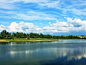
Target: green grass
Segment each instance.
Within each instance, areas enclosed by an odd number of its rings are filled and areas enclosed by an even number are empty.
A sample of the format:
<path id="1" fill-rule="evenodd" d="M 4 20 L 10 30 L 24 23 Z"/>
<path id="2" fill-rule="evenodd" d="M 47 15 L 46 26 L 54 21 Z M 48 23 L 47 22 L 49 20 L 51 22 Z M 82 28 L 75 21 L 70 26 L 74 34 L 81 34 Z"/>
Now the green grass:
<path id="1" fill-rule="evenodd" d="M 52 41 L 65 40 L 86 40 L 86 39 L 53 39 L 41 38 L 32 38 L 28 39 L 24 38 L 15 38 L 13 39 L 0 39 L 0 40 L 4 40 L 5 41 L 0 41 L 1 42 L 47 42 Z"/>
<path id="2" fill-rule="evenodd" d="M 28 39 L 24 38 L 15 38 L 13 39 L 1 39 L 3 40 L 11 42 L 21 42 L 25 41 L 32 42 L 36 42 L 41 41 L 39 42 L 44 41 L 55 41 L 59 39 L 52 39 L 40 38 L 32 38 Z"/>

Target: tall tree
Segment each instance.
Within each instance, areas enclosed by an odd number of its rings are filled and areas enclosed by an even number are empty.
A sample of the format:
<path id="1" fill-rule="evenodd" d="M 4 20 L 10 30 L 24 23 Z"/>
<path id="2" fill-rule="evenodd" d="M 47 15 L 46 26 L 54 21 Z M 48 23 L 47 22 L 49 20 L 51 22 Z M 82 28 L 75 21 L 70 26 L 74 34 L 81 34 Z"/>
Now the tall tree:
<path id="1" fill-rule="evenodd" d="M 7 31 L 5 30 L 4 29 L 1 33 L 2 38 L 6 38 Z"/>

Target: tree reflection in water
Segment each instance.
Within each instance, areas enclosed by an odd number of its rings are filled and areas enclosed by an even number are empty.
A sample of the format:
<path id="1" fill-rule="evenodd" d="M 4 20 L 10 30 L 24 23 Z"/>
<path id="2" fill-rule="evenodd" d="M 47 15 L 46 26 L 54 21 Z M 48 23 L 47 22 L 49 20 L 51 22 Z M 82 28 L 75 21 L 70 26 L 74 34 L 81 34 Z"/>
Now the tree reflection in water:
<path id="1" fill-rule="evenodd" d="M 25 42 L 17 42 L 19 43 L 13 42 L 4 44 L 0 44 L 0 65 L 7 65 L 5 64 L 12 65 L 16 65 L 14 64 L 18 65 L 16 64 L 25 65 L 23 64 L 30 65 L 76 65 L 83 64 L 85 65 L 86 63 L 86 43 L 85 39 L 83 44 L 80 40 L 80 43 L 78 39 L 78 41 L 74 41 L 74 39 L 72 42 L 68 40 L 69 41 L 65 40 L 66 41 L 62 40 L 64 41 L 49 42 L 35 42 L 37 43 L 33 42 L 35 43 Z"/>

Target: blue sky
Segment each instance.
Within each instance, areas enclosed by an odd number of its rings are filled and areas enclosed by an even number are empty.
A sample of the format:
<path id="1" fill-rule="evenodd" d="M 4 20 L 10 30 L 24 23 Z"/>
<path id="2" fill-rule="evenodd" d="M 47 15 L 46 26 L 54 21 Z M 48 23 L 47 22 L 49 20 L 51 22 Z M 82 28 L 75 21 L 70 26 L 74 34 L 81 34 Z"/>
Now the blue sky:
<path id="1" fill-rule="evenodd" d="M 29 32 L 38 33 L 48 34 L 57 35 L 86 35 L 85 32 L 86 34 L 86 0 L 1 0 L 0 3 L 0 30 L 1 32 L 4 28 L 5 29 L 10 32 L 18 32 L 31 33 Z"/>

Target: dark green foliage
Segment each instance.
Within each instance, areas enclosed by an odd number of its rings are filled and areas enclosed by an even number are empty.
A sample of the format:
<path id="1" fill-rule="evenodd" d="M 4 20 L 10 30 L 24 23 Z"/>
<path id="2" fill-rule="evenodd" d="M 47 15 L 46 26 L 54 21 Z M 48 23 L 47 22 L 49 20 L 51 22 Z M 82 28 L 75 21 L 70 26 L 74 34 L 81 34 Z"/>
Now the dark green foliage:
<path id="1" fill-rule="evenodd" d="M 44 38 L 44 36 L 41 32 L 39 36 L 41 37 L 39 38 Z"/>
<path id="2" fill-rule="evenodd" d="M 11 34 L 10 39 L 14 39 L 14 36 L 12 35 Z"/>
<path id="3" fill-rule="evenodd" d="M 35 33 L 30 33 L 30 38 L 39 38 L 40 37 L 39 34 Z"/>
<path id="4" fill-rule="evenodd" d="M 14 39 L 14 37 L 19 38 L 28 38 L 26 39 L 35 38 L 43 38 L 52 39 L 50 38 L 55 39 L 81 39 L 79 36 L 72 36 L 74 35 L 66 36 L 54 36 L 48 35 L 50 34 L 45 35 L 41 33 L 39 34 L 35 33 L 25 34 L 27 33 L 17 32 L 12 34 L 8 32 L 5 30 L 3 30 L 0 34 L 0 39 Z M 82 36 L 82 40 L 83 39 L 86 39 L 86 37 L 84 36 Z"/>
<path id="5" fill-rule="evenodd" d="M 11 39 L 11 33 L 10 33 L 5 30 L 3 30 L 0 35 L 0 38 L 3 39 Z"/>
<path id="6" fill-rule="evenodd" d="M 30 34 L 27 34 L 27 39 L 30 39 Z"/>
<path id="7" fill-rule="evenodd" d="M 0 39 L 2 39 L 2 35 L 0 33 Z"/>
<path id="8" fill-rule="evenodd" d="M 17 32 L 18 33 L 13 33 L 13 36 L 19 38 L 26 38 L 27 35 L 25 33 L 21 33 Z"/>
<path id="9" fill-rule="evenodd" d="M 1 33 L 2 38 L 6 38 L 7 31 L 5 30 L 4 29 Z"/>
<path id="10" fill-rule="evenodd" d="M 49 39 L 53 37 L 52 36 L 48 34 L 49 35 L 44 35 L 44 37 Z"/>

